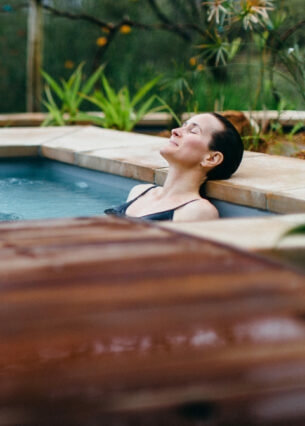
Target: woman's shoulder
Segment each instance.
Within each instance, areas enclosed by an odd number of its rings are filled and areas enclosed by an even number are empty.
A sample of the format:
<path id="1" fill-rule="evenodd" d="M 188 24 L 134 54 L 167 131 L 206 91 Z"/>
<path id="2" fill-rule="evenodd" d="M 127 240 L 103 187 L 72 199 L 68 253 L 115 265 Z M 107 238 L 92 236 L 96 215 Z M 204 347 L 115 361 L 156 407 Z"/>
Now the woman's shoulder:
<path id="1" fill-rule="evenodd" d="M 206 199 L 201 198 L 193 201 L 185 205 L 180 209 L 176 210 L 174 217 L 174 221 L 201 221 L 214 220 L 219 218 L 219 214 L 217 209 L 211 202 Z"/>
<path id="2" fill-rule="evenodd" d="M 156 186 L 152 184 L 141 184 L 134 186 L 130 191 L 127 198 L 127 201 L 129 201 L 137 197 L 147 190 L 148 189 L 154 186 Z"/>

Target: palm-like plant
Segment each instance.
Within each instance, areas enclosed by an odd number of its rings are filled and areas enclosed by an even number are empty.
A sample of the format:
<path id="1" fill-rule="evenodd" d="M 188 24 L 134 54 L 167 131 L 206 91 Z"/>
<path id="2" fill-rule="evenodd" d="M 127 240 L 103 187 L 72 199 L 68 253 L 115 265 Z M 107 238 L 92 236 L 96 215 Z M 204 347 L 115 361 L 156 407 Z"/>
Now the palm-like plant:
<path id="1" fill-rule="evenodd" d="M 103 117 L 94 116 L 90 116 L 91 122 L 106 128 L 110 128 L 120 130 L 131 131 L 134 127 L 142 118 L 146 114 L 158 111 L 165 110 L 176 116 L 170 108 L 160 97 L 155 94 L 151 95 L 145 100 L 146 96 L 152 88 L 156 86 L 157 82 L 159 81 L 159 77 L 153 79 L 148 82 L 132 97 L 129 90 L 126 86 L 117 92 L 112 88 L 104 74 L 101 75 L 102 90 L 96 90 L 92 96 L 83 95 L 83 97 L 96 106 L 102 111 Z M 153 106 L 157 103 L 159 105 Z"/>
<path id="2" fill-rule="evenodd" d="M 99 78 L 103 70 L 103 66 L 99 67 L 83 84 L 83 75 L 82 70 L 84 63 L 81 63 L 66 82 L 63 78 L 59 84 L 48 74 L 44 71 L 40 71 L 46 82 L 45 91 L 46 100 L 42 101 L 49 113 L 42 125 L 44 126 L 53 125 L 61 125 L 72 124 L 81 121 L 90 121 L 88 114 L 80 111 L 80 106 L 84 99 L 84 95 L 88 95 L 92 90 L 95 84 Z"/>

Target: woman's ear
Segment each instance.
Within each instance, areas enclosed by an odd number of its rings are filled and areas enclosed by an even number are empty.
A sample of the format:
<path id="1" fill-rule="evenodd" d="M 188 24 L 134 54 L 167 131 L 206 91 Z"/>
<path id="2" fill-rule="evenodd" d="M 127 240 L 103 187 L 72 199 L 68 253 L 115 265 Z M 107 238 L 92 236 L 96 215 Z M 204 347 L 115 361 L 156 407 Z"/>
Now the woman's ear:
<path id="1" fill-rule="evenodd" d="M 223 154 L 219 151 L 211 151 L 205 155 L 201 163 L 200 164 L 204 167 L 211 167 L 213 168 L 222 163 L 224 158 Z"/>

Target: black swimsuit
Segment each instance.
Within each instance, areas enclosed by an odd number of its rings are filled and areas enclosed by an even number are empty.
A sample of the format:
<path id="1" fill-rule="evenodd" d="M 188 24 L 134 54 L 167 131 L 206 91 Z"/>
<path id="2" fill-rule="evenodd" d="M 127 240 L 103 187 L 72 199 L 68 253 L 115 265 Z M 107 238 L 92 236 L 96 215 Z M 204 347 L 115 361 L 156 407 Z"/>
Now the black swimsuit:
<path id="1" fill-rule="evenodd" d="M 139 217 L 139 219 L 150 220 L 163 221 L 168 220 L 172 220 L 176 210 L 192 202 L 197 201 L 197 199 L 194 199 L 176 207 L 175 208 L 164 211 L 146 215 Z M 145 191 L 130 201 L 116 207 L 110 208 L 105 210 L 104 213 L 108 215 L 127 216 L 126 211 L 130 205 L 136 201 L 139 198 L 145 195 L 149 191 L 154 188 L 156 188 L 156 185 L 154 185 L 145 190 Z"/>

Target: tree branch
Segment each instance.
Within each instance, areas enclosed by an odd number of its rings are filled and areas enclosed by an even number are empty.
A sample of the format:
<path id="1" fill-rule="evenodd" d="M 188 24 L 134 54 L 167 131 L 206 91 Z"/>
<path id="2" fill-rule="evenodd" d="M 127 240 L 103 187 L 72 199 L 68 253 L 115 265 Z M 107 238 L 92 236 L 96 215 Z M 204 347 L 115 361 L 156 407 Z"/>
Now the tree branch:
<path id="1" fill-rule="evenodd" d="M 171 22 L 168 18 L 160 9 L 157 4 L 155 0 L 148 0 L 148 2 L 151 8 L 154 12 L 160 21 L 166 24 L 171 24 Z"/>
<path id="2" fill-rule="evenodd" d="M 283 42 L 287 40 L 292 34 L 300 28 L 305 25 L 305 21 L 304 19 L 300 21 L 295 25 L 287 30 L 280 38 L 281 42 Z"/>
<path id="3" fill-rule="evenodd" d="M 183 38 L 185 40 L 189 42 L 191 41 L 191 37 L 185 32 L 185 28 L 192 30 L 203 35 L 205 32 L 198 26 L 194 24 L 173 24 L 166 18 L 167 22 L 156 24 L 145 24 L 138 22 L 130 20 L 128 17 L 124 17 L 121 21 L 115 24 L 104 21 L 91 15 L 86 14 L 82 13 L 80 14 L 76 14 L 66 11 L 61 11 L 50 6 L 42 3 L 43 8 L 47 10 L 51 13 L 56 16 L 63 17 L 74 20 L 84 20 L 92 23 L 101 27 L 107 28 L 111 32 L 116 32 L 120 27 L 124 25 L 128 25 L 132 27 L 144 30 L 163 30 L 167 31 L 172 32 Z"/>
<path id="4" fill-rule="evenodd" d="M 158 18 L 166 27 L 173 28 L 174 25 L 172 21 L 163 13 L 159 7 L 156 2 L 156 0 L 148 0 L 148 2 L 151 8 Z M 179 35 L 184 39 L 187 41 L 191 41 L 191 38 L 189 34 L 184 31 L 185 30 L 180 29 L 179 31 Z"/>
<path id="5" fill-rule="evenodd" d="M 42 4 L 43 8 L 47 10 L 56 16 L 63 17 L 74 20 L 85 20 L 90 22 L 99 26 L 105 27 L 110 30 L 112 30 L 114 26 L 110 23 L 108 23 L 97 18 L 93 16 L 81 13 L 82 14 L 77 14 L 71 13 L 67 11 L 61 11 L 50 6 L 45 4 Z"/>

